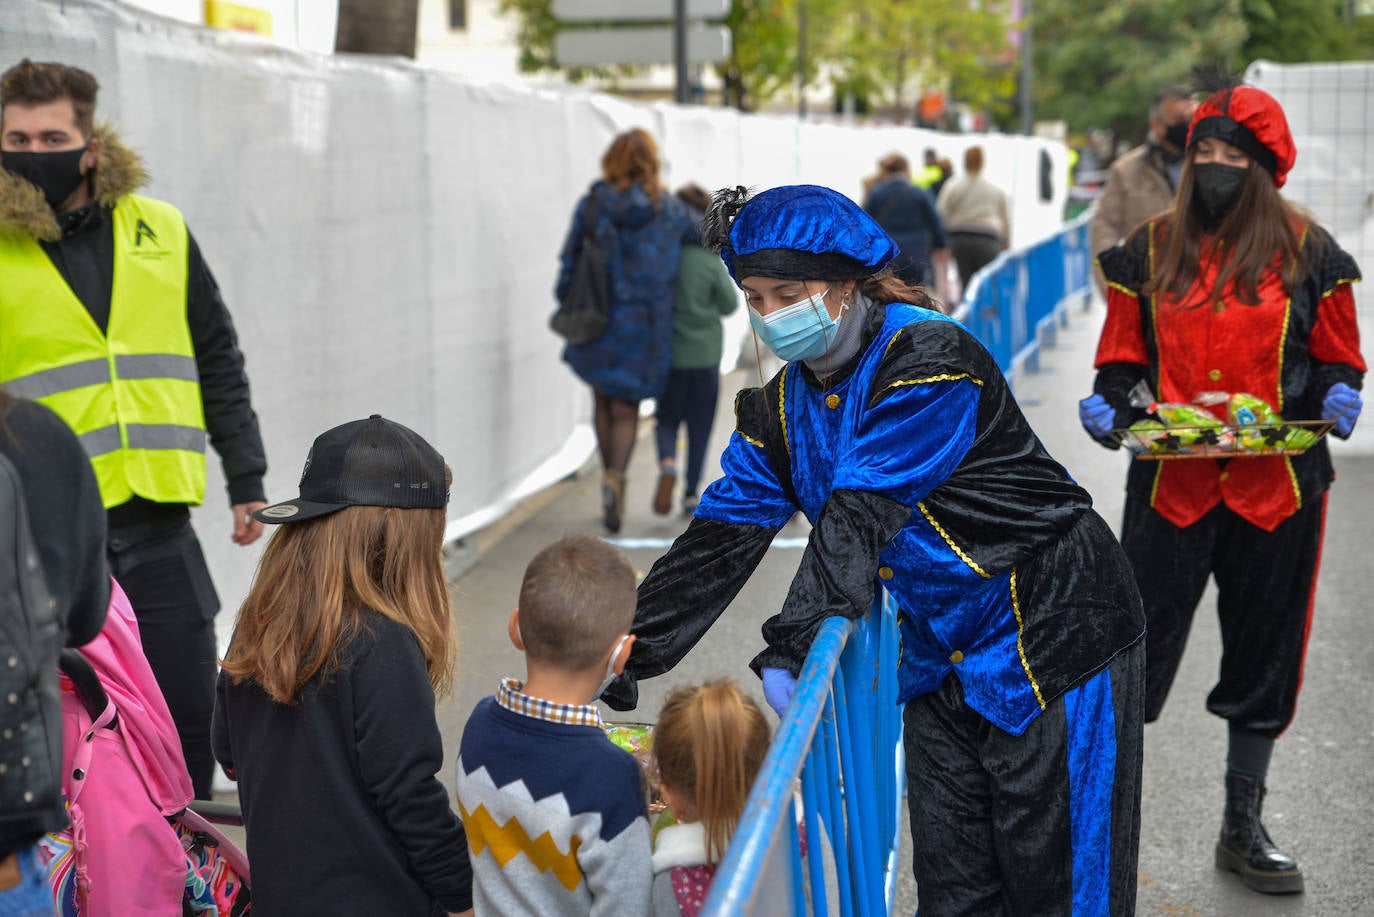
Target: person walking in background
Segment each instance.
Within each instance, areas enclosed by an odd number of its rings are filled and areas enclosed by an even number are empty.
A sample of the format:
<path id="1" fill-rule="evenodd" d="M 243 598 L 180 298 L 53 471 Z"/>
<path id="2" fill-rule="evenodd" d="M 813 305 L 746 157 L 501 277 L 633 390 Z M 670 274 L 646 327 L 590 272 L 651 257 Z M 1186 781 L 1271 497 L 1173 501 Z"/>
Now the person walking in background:
<path id="1" fill-rule="evenodd" d="M 674 296 L 672 359 L 668 380 L 656 406 L 656 440 L 660 471 L 653 499 L 653 511 L 662 516 L 670 511 L 677 474 L 677 440 L 679 428 L 685 423 L 687 431 L 687 457 L 681 511 L 690 517 L 698 502 L 698 489 L 718 399 L 723 341 L 721 318 L 736 311 L 739 295 L 719 259 L 696 244 L 687 244 L 681 250 Z M 705 190 L 693 184 L 678 190 L 677 196 L 689 209 L 693 222 L 699 222 L 711 199 Z"/>
<path id="2" fill-rule="evenodd" d="M 977 271 L 997 257 L 1009 244 L 1011 227 L 1006 193 L 983 176 L 984 154 L 982 147 L 974 145 L 966 149 L 964 156 L 964 174 L 952 179 L 943 186 L 936 204 L 950 234 L 950 247 L 957 266 L 962 295 L 966 295 L 970 279 Z"/>
<path id="3" fill-rule="evenodd" d="M 1083 427 L 1104 446 L 1119 447 L 1111 432 L 1145 416 L 1129 395 L 1143 381 L 1159 402 L 1193 402 L 1203 392 L 1245 393 L 1264 400 L 1286 419 L 1334 421 L 1334 435 L 1348 438 L 1363 406 L 1359 391 L 1367 365 L 1361 354 L 1352 285 L 1361 275 L 1353 259 L 1317 224 L 1278 194 L 1297 155 L 1283 111 L 1273 98 L 1258 88 L 1223 82 L 1194 113 L 1174 207 L 1131 232 L 1125 243 L 1100 254 L 1099 264 L 1108 284 L 1107 316 L 1097 350 L 1094 394 L 1080 403 Z M 1301 892 L 1304 878 L 1296 860 L 1276 847 L 1260 820 L 1271 751 L 1294 716 L 1313 608 L 1328 494 L 1335 471 L 1324 439 L 1302 454 L 1130 462 L 1122 538 L 1145 602 L 1147 621 L 1146 722 L 1159 718 L 1183 654 L 1194 613 L 1209 578 L 1217 582 L 1222 651 L 1218 680 L 1206 708 L 1228 723 L 1225 809 L 1214 861 L 1259 892 Z"/>
<path id="4" fill-rule="evenodd" d="M 638 701 L 637 680 L 671 671 L 733 601 L 765 556 L 777 532 L 801 511 L 812 524 L 807 546 L 780 612 L 762 625 L 765 646 L 752 662 L 770 706 L 784 713 L 818 629 L 829 616 L 864 617 L 880 581 L 900 604 L 897 684 L 903 713 L 914 872 L 922 915 L 1065 914 L 1089 887 L 1098 913 L 1125 916 L 1134 912 L 1140 796 L 1144 622 L 1130 568 L 1107 524 L 1091 509 L 1091 498 L 1045 450 L 1019 408 L 993 358 L 962 326 L 931 308 L 930 298 L 886 269 L 899 249 L 875 221 L 846 197 L 828 188 L 802 185 L 772 188 L 750 199 L 744 188 L 719 192 L 703 223 L 703 243 L 718 250 L 745 295 L 752 326 L 787 366 L 763 387 L 742 391 L 736 401 L 736 429 L 690 526 L 654 564 L 639 587 L 631 659 L 602 697 L 615 710 L 631 709 Z"/>
<path id="5" fill-rule="evenodd" d="M 33 917 L 54 914 L 54 895 L 36 845 L 46 833 L 60 831 L 69 823 L 63 797 L 62 716 L 58 690 L 58 659 L 61 648 L 83 646 L 99 635 L 110 602 L 111 584 L 105 553 L 105 516 L 94 472 L 74 433 L 55 413 L 36 403 L 12 398 L 0 390 L 0 567 L 0 657 L 8 661 L 0 669 L 0 725 L 4 738 L 0 751 L 0 914 Z"/>
<path id="6" fill-rule="evenodd" d="M 1146 142 L 1120 157 L 1111 165 L 1089 226 L 1090 253 L 1094 256 L 1120 243 L 1134 229 L 1146 220 L 1171 208 L 1182 171 L 1189 126 L 1198 104 L 1191 89 L 1180 84 L 1160 88 L 1153 96 L 1149 111 L 1149 131 Z M 1105 287 L 1100 271 L 1094 270 L 1094 280 L 1105 297 Z"/>
<path id="7" fill-rule="evenodd" d="M 912 184 L 908 160 L 899 153 L 891 153 L 879 162 L 880 179 L 868 194 L 863 207 L 897 244 L 901 252 L 894 265 L 896 275 L 909 285 L 926 287 L 943 297 L 943 282 L 948 269 L 950 239 L 930 194 Z"/>
<path id="8" fill-rule="evenodd" d="M 944 177 L 939 165 L 939 159 L 937 151 L 933 148 L 927 148 L 923 151 L 921 168 L 917 174 L 910 176 L 910 169 L 907 170 L 912 184 L 934 196 L 933 186 Z"/>
<path id="9" fill-rule="evenodd" d="M 219 680 L 214 722 L 215 757 L 239 787 L 252 872 L 252 912 L 267 917 L 302 914 L 426 916 L 472 911 L 472 875 L 465 833 L 436 774 L 443 765 L 443 743 L 435 717 L 436 694 L 449 692 L 457 643 L 441 553 L 451 472 L 435 448 L 409 428 L 375 415 L 325 431 L 312 444 L 300 482 L 300 497 L 258 510 L 259 521 L 282 525 L 270 540 L 239 615 Z M 303 829 L 319 841 L 302 844 Z"/>
<path id="10" fill-rule="evenodd" d="M 954 168 L 952 160 L 946 157 L 942 157 L 937 160 L 937 165 L 941 173 L 941 177 L 931 185 L 929 191 L 933 199 L 938 200 L 939 193 L 947 182 L 954 174 Z"/>
<path id="11" fill-rule="evenodd" d="M 654 843 L 652 917 L 695 917 L 700 911 L 719 863 L 724 857 L 770 746 L 770 729 L 762 710 L 732 681 L 724 680 L 672 691 L 665 702 L 653 732 L 653 755 L 659 771 L 661 793 L 676 822 L 660 830 Z"/>
<path id="12" fill-rule="evenodd" d="M 659 397 L 667 381 L 672 360 L 674 288 L 682 245 L 696 242 L 696 228 L 685 206 L 662 188 L 656 143 L 646 131 L 636 128 L 617 136 L 602 158 L 602 176 L 578 202 L 562 252 L 556 296 L 561 302 L 569 287 L 584 237 L 591 236 L 606 254 L 612 300 L 608 328 L 598 340 L 564 347 L 563 358 L 578 376 L 591 387 L 594 399 L 594 428 L 603 469 L 601 500 L 603 525 L 610 533 L 621 530 L 626 473 L 636 439 L 640 400 Z M 590 209 L 595 214 L 590 226 L 585 218 Z"/>
<path id="13" fill-rule="evenodd" d="M 249 514 L 264 504 L 265 453 L 234 328 L 211 272 L 180 214 L 172 205 L 134 193 L 148 179 L 141 162 L 108 126 L 94 126 L 98 83 L 92 75 L 73 66 L 24 60 L 0 77 L 0 351 L 0 385 L 13 394 L 43 402 L 73 427 L 92 463 L 107 513 L 109 563 L 136 611 L 145 653 L 174 717 L 197 797 L 209 799 L 214 766 L 209 739 L 214 693 L 218 599 L 188 511 L 206 495 L 206 437 L 221 457 L 233 519 L 232 539 L 241 546 L 255 542 L 263 528 Z"/>

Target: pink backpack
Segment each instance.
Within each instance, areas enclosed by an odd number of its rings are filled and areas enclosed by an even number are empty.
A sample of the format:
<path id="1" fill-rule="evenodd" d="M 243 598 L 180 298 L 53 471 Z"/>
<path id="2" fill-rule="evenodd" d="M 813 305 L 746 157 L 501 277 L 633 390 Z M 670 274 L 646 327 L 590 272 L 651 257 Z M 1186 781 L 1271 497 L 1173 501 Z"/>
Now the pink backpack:
<path id="1" fill-rule="evenodd" d="M 180 917 L 188 882 L 187 856 L 177 830 L 168 820 L 192 802 L 193 790 L 172 718 L 141 648 L 137 622 L 128 599 L 114 581 L 107 622 L 96 639 L 81 649 L 108 697 L 108 704 L 94 720 L 74 690 L 71 679 L 62 678 L 64 788 L 71 829 L 48 837 L 44 856 L 56 894 L 59 914 L 86 917 Z"/>

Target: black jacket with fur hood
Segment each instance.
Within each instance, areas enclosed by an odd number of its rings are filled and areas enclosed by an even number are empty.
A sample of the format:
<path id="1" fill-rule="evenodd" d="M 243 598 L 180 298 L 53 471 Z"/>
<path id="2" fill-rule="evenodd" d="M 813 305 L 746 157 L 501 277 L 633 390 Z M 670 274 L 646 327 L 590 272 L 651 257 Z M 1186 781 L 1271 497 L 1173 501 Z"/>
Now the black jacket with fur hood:
<path id="1" fill-rule="evenodd" d="M 23 232 L 37 240 L 102 330 L 108 325 L 114 258 L 114 241 L 110 211 L 119 199 L 143 186 L 149 177 L 138 155 L 122 144 L 112 127 L 103 124 L 94 132 L 100 143 L 91 204 L 72 212 L 55 215 L 37 187 L 0 169 L 0 232 Z M 265 453 L 233 324 L 215 281 L 194 239 L 189 234 L 187 319 L 195 351 L 209 439 L 222 461 L 231 505 L 264 499 Z M 110 510 L 110 528 L 147 530 L 185 521 L 184 507 L 169 514 L 167 508 L 136 498 Z"/>

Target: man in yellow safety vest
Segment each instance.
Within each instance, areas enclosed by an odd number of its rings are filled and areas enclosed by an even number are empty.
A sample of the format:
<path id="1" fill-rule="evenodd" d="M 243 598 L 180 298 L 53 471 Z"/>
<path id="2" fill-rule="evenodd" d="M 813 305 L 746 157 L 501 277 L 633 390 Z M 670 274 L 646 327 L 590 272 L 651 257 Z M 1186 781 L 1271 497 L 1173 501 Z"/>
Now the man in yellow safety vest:
<path id="1" fill-rule="evenodd" d="M 0 383 L 9 393 L 46 404 L 73 428 L 91 460 L 107 512 L 109 564 L 137 612 L 145 652 L 176 722 L 197 797 L 209 797 L 214 765 L 209 742 L 216 655 L 214 616 L 220 606 L 188 512 L 205 498 L 207 438 L 221 457 L 233 515 L 233 541 L 244 546 L 256 540 L 263 529 L 249 514 L 264 505 L 265 454 L 235 333 L 216 283 L 179 212 L 170 204 L 133 193 L 147 180 L 141 162 L 107 126 L 95 127 L 96 79 L 77 67 L 24 60 L 0 76 L 0 352 Z"/>

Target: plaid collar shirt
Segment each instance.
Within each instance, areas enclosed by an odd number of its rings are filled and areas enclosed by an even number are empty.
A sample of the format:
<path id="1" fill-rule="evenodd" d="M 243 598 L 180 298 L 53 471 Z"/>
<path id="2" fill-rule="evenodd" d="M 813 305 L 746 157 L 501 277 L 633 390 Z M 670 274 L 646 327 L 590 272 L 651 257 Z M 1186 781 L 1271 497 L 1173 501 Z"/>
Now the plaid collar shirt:
<path id="1" fill-rule="evenodd" d="M 594 705 L 559 704 L 522 693 L 524 684 L 513 678 L 503 678 L 496 694 L 497 703 L 504 708 L 518 714 L 557 724 L 595 727 L 604 731 L 605 727 L 599 711 Z"/>

